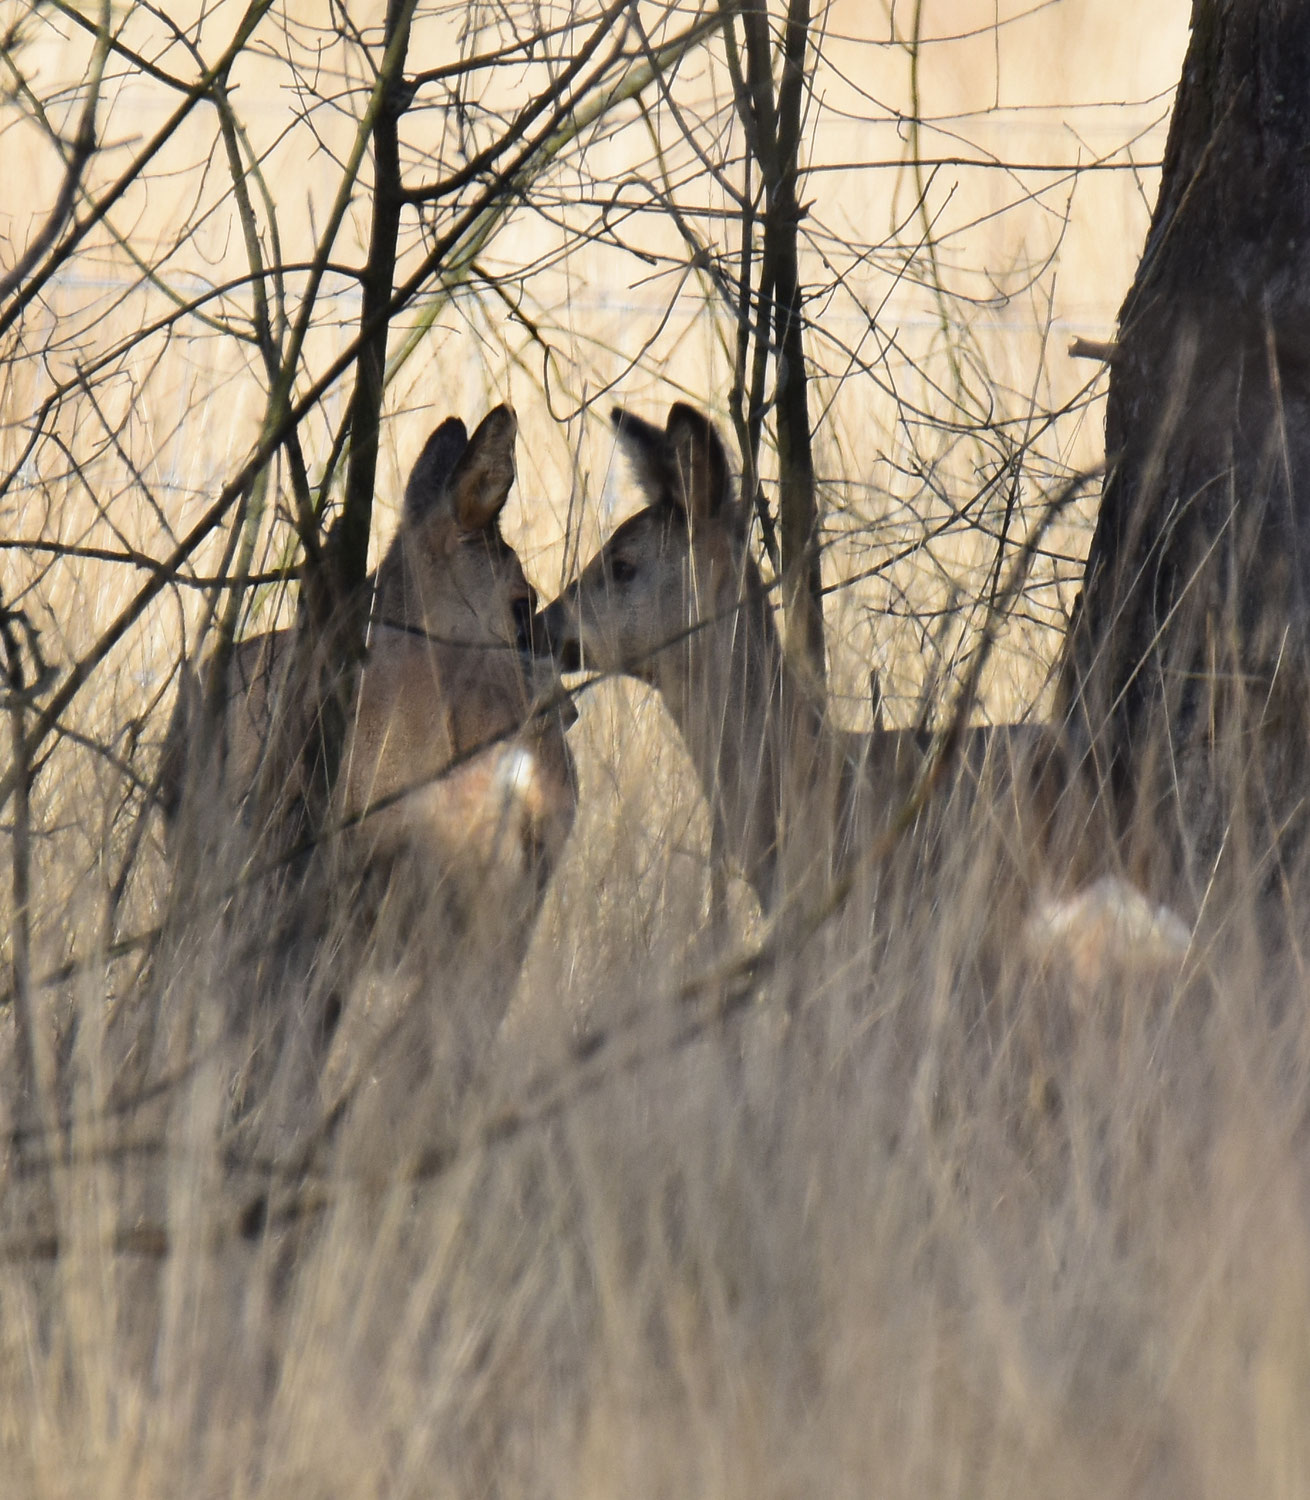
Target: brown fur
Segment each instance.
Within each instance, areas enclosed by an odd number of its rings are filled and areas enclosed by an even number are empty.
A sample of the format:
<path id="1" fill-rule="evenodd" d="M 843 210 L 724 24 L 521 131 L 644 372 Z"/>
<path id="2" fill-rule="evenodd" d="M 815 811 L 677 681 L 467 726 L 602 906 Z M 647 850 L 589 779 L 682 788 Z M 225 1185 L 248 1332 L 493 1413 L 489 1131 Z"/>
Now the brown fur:
<path id="1" fill-rule="evenodd" d="M 747 542 L 748 508 L 734 496 L 726 454 L 712 425 L 694 409 L 677 403 L 664 431 L 618 410 L 614 422 L 649 504 L 623 524 L 542 617 L 542 633 L 563 667 L 634 674 L 658 689 L 682 734 L 715 818 L 717 840 L 755 888 L 765 911 L 859 859 L 900 816 L 925 768 L 925 743 L 912 731 L 878 729 L 862 734 L 839 730 L 784 656 L 769 598 Z M 1059 738 L 1049 725 L 1007 725 L 966 730 L 946 775 L 905 843 L 912 852 L 950 844 L 949 828 L 985 832 L 1020 906 L 1006 925 L 1020 928 L 1025 910 L 1068 884 L 1083 845 Z"/>

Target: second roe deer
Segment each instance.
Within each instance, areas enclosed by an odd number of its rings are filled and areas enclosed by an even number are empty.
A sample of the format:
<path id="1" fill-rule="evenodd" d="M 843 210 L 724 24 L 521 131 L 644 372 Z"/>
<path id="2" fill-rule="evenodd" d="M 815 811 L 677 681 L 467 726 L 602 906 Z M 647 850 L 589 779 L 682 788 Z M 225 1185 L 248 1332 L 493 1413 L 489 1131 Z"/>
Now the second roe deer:
<path id="1" fill-rule="evenodd" d="M 408 479 L 399 530 L 373 576 L 368 648 L 349 699 L 347 728 L 331 804 L 334 852 L 330 864 L 338 874 L 380 873 L 415 909 L 436 900 L 459 940 L 471 926 L 481 927 L 474 947 L 495 950 L 501 972 L 517 971 L 543 894 L 571 827 L 577 798 L 573 767 L 559 712 L 537 713 L 551 680 L 529 651 L 535 597 L 516 555 L 500 534 L 499 519 L 515 477 L 516 418 L 503 404 L 487 414 L 470 438 L 458 417 L 447 418 L 430 435 Z M 312 722 L 306 671 L 293 629 L 250 637 L 235 648 L 224 684 L 219 805 L 232 809 L 256 840 L 270 829 L 269 846 L 279 852 L 279 826 L 304 794 Z M 197 717 L 198 681 L 186 681 L 165 751 L 164 802 L 176 812 L 189 781 L 213 789 L 214 776 L 195 776 L 196 749 L 186 738 Z"/>
<path id="2" fill-rule="evenodd" d="M 631 674 L 657 689 L 679 729 L 713 814 L 718 841 L 752 885 L 766 914 L 798 890 L 857 860 L 893 824 L 924 770 L 924 738 L 907 730 L 842 731 L 830 725 L 825 708 L 785 658 L 767 590 L 748 546 L 749 506 L 736 496 L 725 450 L 712 424 L 692 407 L 675 403 L 663 430 L 617 408 L 612 419 L 648 504 L 623 524 L 541 618 L 542 635 L 562 668 Z M 943 808 L 958 815 L 954 833 L 966 832 L 961 818 L 983 811 L 1018 897 L 1014 921 L 1036 945 L 1062 948 L 1088 977 L 1095 977 L 1102 949 L 1121 944 L 1146 961 L 1175 962 L 1188 941 L 1184 924 L 1114 875 L 1095 882 L 1068 904 L 1056 899 L 1069 863 L 1051 845 L 1068 782 L 1059 738 L 1048 725 L 978 726 L 965 731 L 947 777 L 906 842 L 914 848 L 925 835 L 940 846 L 949 840 Z M 1102 935 L 1085 956 L 1083 935 L 1093 928 Z"/>

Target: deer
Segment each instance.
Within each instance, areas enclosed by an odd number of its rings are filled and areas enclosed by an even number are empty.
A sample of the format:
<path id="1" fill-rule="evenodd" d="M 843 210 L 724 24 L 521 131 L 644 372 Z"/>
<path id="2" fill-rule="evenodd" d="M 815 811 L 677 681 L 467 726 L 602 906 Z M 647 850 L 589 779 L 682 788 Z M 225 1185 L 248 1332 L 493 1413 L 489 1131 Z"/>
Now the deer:
<path id="1" fill-rule="evenodd" d="M 530 647 L 536 595 L 499 525 L 515 476 L 516 417 L 509 405 L 489 411 L 470 437 L 461 419 L 451 415 L 431 432 L 408 478 L 398 530 L 369 581 L 371 597 L 365 656 L 346 695 L 345 729 L 327 820 L 310 857 L 321 904 L 366 905 L 361 927 L 371 937 L 385 914 L 399 956 L 439 931 L 441 961 L 491 973 L 484 1031 L 495 1029 L 497 1008 L 507 1004 L 549 882 L 573 825 L 577 796 L 573 761 L 565 737 L 568 715 L 548 704 L 555 676 Z M 166 821 L 174 827 L 191 811 L 246 831 L 246 863 L 286 862 L 287 833 L 311 772 L 313 675 L 295 629 L 258 634 L 236 644 L 218 686 L 186 668 L 165 743 L 159 783 Z M 201 697 L 218 691 L 217 746 L 196 743 Z M 220 672 L 212 658 L 203 672 Z"/>
<path id="2" fill-rule="evenodd" d="M 617 407 L 611 419 L 646 505 L 622 524 L 541 616 L 537 633 L 561 671 L 632 675 L 657 690 L 680 733 L 712 813 L 714 843 L 752 886 L 765 915 L 858 864 L 863 855 L 891 841 L 926 772 L 930 738 L 917 730 L 876 727 L 866 733 L 834 726 L 820 692 L 790 663 L 778 633 L 771 598 L 749 546 L 750 505 L 737 496 L 726 450 L 712 423 L 692 406 L 674 403 L 663 429 Z M 985 808 L 1020 900 L 1016 924 L 1033 950 L 1057 950 L 1086 982 L 1093 982 L 1117 947 L 1149 964 L 1178 962 L 1191 936 L 1182 920 L 1113 873 L 1067 892 L 1078 865 L 1057 833 L 1075 819 L 1063 814 L 1072 781 L 1061 735 L 1048 723 L 969 726 L 902 844 L 948 843 L 948 813 Z"/>

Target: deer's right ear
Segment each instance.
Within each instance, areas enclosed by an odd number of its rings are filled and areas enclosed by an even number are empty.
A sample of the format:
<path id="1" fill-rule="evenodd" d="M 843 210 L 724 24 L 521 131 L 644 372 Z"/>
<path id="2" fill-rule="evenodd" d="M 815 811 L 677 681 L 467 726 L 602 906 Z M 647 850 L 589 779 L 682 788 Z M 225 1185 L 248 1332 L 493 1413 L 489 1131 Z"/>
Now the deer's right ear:
<path id="1" fill-rule="evenodd" d="M 421 520 L 443 501 L 452 474 L 468 445 L 466 427 L 458 417 L 449 417 L 431 433 L 410 475 L 405 490 L 404 515 L 407 521 Z"/>
<path id="2" fill-rule="evenodd" d="M 714 426 L 701 412 L 683 403 L 675 403 L 670 411 L 665 436 L 666 447 L 673 472 L 676 493 L 693 526 L 698 522 L 714 518 L 732 499 L 731 475 L 725 450 Z"/>

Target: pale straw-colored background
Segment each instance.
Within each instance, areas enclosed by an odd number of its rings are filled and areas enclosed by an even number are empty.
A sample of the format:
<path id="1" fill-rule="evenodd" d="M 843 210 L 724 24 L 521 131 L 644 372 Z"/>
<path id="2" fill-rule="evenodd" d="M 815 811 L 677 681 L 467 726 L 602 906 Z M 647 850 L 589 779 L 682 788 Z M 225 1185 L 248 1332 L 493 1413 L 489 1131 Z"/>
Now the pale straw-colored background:
<path id="1" fill-rule="evenodd" d="M 920 8 L 917 62 L 911 48 L 916 9 L 846 2 L 819 12 L 819 56 L 805 113 L 803 278 L 810 290 L 811 411 L 824 510 L 831 693 L 838 718 L 867 723 L 872 668 L 893 722 L 914 723 L 976 641 L 1002 535 L 1010 555 L 1068 476 L 1101 460 L 1104 368 L 1066 355 L 1072 337 L 1109 338 L 1144 237 L 1186 32 L 1186 0 L 1146 7 L 959 0 Z M 617 400 L 658 421 L 672 398 L 692 400 L 726 422 L 734 320 L 654 196 L 668 190 L 694 234 L 736 265 L 729 201 L 683 140 L 683 124 L 727 141 L 733 106 L 720 43 L 686 56 L 664 95 L 656 85 L 579 133 L 480 250 L 477 276 L 433 293 L 393 331 L 391 351 L 408 350 L 388 389 L 373 546 L 386 544 L 403 475 L 433 423 L 453 411 L 473 423 L 493 400 L 511 399 L 522 421 L 518 485 L 504 527 L 545 599 L 637 500 L 614 457 L 607 412 Z M 262 424 L 268 381 L 252 344 L 196 317 L 138 336 L 181 303 L 249 270 L 213 109 L 198 107 L 28 315 L 0 397 L 5 461 L 19 464 L 3 505 L 10 538 L 166 554 L 249 453 Z M 369 80 L 318 4 L 275 7 L 231 73 L 231 101 L 264 176 L 252 189 L 266 260 L 303 265 L 329 213 Z M 998 720 L 1043 713 L 1093 514 L 1096 488 L 1053 530 L 984 679 L 981 711 Z M 195 650 L 203 596 L 186 589 L 164 593 L 74 702 L 69 721 L 123 751 L 125 730 L 145 711 L 142 744 L 158 741 L 178 657 Z M 54 665 L 73 663 L 143 580 L 140 568 L 6 552 L 4 597 L 28 607 Z M 407 180 L 425 181 L 456 164 L 550 76 L 541 61 L 476 72 L 465 88 L 483 119 L 432 87 L 403 123 Z M 55 128 L 72 133 L 91 41 L 65 17 L 19 8 L 17 61 Z M 177 104 L 176 92 L 111 57 L 88 188 L 102 193 Z M 4 225 L 16 253 L 40 223 L 60 177 L 43 130 L 14 102 L 3 133 Z M 421 6 L 410 50 L 411 73 L 504 45 L 510 32 L 497 6 Z M 624 684 L 593 691 L 584 721 L 625 765 L 673 757 L 660 710 Z M 350 340 L 360 312 L 355 284 L 327 275 L 306 338 L 301 391 Z M 169 72 L 191 78 L 197 60 L 142 7 L 114 13 L 124 42 Z M 301 431 L 313 479 L 349 399 L 349 380 L 337 382 Z M 275 566 L 293 555 L 279 470 L 252 562 Z M 369 215 L 367 163 L 331 257 L 347 267 L 364 260 Z M 198 55 L 211 60 L 234 32 L 241 6 L 206 6 Z M 637 12 L 652 39 L 676 36 L 697 12 L 651 4 Z M 248 630 L 287 616 L 285 590 L 247 598 Z M 44 778 L 53 823 L 66 827 L 57 788 L 84 785 L 71 760 L 65 776 Z M 203 309 L 246 326 L 244 287 Z M 196 553 L 195 573 L 213 572 L 228 537 L 222 530 Z M 33 444 L 34 416 L 60 382 L 67 392 Z M 422 252 L 410 212 L 398 278 Z M 376 26 L 382 9 L 351 5 L 351 26 Z M 304 272 L 288 272 L 287 309 L 294 322 Z M 78 376 L 112 349 L 118 354 L 80 390 Z M 560 5 L 540 15 L 547 27 L 568 18 Z M 79 858 L 94 861 L 99 828 Z"/>
<path id="2" fill-rule="evenodd" d="M 1310 1489 L 1310 1217 L 1304 1164 L 1308 1042 L 1301 971 L 1266 973 L 1255 914 L 1206 911 L 1179 985 L 984 987 L 974 963 L 978 931 L 1022 919 L 977 878 L 968 841 L 887 894 L 907 929 L 859 928 L 864 907 L 829 921 L 717 1021 L 715 983 L 676 998 L 760 935 L 754 895 L 734 883 L 726 942 L 708 930 L 705 802 L 658 701 L 630 683 L 586 691 L 575 731 L 581 808 L 463 1146 L 448 1170 L 403 1181 L 390 1142 L 354 1142 L 360 1174 L 325 1153 L 306 1232 L 233 1235 L 231 1207 L 250 1186 L 223 1155 L 227 1058 L 205 1055 L 156 1097 L 163 1136 L 103 1159 L 93 1115 L 45 1175 L 66 1253 L 13 1249 L 30 1224 L 5 1220 L 0 1268 L 0 1498 L 35 1496 L 898 1496 L 1300 1500 Z M 840 719 L 868 722 L 868 669 L 878 668 L 892 717 L 910 723 L 975 641 L 1009 499 L 1007 558 L 1068 476 L 1101 461 L 1105 370 L 1066 354 L 1071 338 L 1108 339 L 1142 247 L 1187 33 L 1188 0 L 924 0 L 916 67 L 913 6 L 839 0 L 826 8 L 805 139 L 811 393 L 828 544 L 828 599 L 832 690 Z M 402 479 L 435 420 L 510 398 L 520 414 L 519 479 L 504 528 L 547 597 L 638 500 L 613 452 L 607 410 L 618 399 L 654 420 L 683 398 L 725 420 L 734 325 L 667 213 L 651 205 L 668 183 L 694 234 L 730 253 L 725 192 L 696 163 L 678 121 L 739 143 L 717 42 L 656 88 L 580 133 L 477 254 L 479 272 L 401 321 L 391 347 L 436 312 L 387 391 L 374 547 L 386 544 Z M 0 387 L 3 538 L 165 552 L 248 455 L 263 421 L 266 383 L 252 345 L 193 318 L 132 341 L 172 306 L 247 269 L 213 112 L 203 105 L 23 321 Z M 142 802 L 124 768 L 151 773 L 181 653 L 195 649 L 203 592 L 164 592 L 79 695 L 37 794 L 37 971 L 102 950 L 106 896 Z M 273 204 L 254 194 L 266 252 L 301 261 L 323 228 L 367 85 L 358 51 L 324 30 L 342 10 L 304 1 L 275 8 L 232 73 L 232 95 Z M 174 969 L 97 958 L 48 992 L 80 1103 L 106 1097 L 107 1017 L 231 1003 L 223 924 L 203 914 L 176 942 Z M 1054 529 L 985 682 L 984 713 L 1042 713 L 1095 502 L 1094 484 L 1079 512 Z M 141 582 L 140 568 L 6 550 L 2 593 L 29 611 L 53 665 L 65 671 Z M 457 107 L 435 87 L 403 126 L 410 181 L 449 171 L 549 76 L 543 55 L 486 74 Z M 8 264 L 35 229 L 59 179 L 54 155 L 20 99 L 0 112 L 0 224 Z M 70 130 L 90 45 L 58 11 L 3 7 L 23 36 L 12 55 L 58 130 Z M 101 193 L 176 103 L 174 92 L 111 61 L 90 190 Z M 419 17 L 411 72 L 503 43 L 514 7 L 458 4 Z M 354 334 L 359 298 L 346 277 L 328 277 L 306 346 L 302 391 Z M 171 876 L 151 820 L 111 937 L 153 928 Z M 185 78 L 197 64 L 146 8 L 116 9 L 125 42 Z M 351 392 L 337 385 L 301 429 L 314 478 Z M 168 1254 L 105 1249 L 140 1204 L 168 1227 Z M 253 562 L 281 562 L 290 549 L 280 473 Z M 370 215 L 366 189 L 352 203 L 333 258 L 359 265 Z M 224 0 L 205 9 L 200 51 L 215 56 L 241 8 Z M 644 2 L 638 13 L 654 38 L 676 34 L 696 13 Z M 286 615 L 290 602 L 271 588 L 252 597 L 247 629 Z M 482 1147 L 478 1127 L 504 1104 L 529 1122 Z M 69 391 L 31 442 L 42 405 L 62 381 Z M 349 5 L 350 24 L 375 27 L 382 6 Z M 534 24 L 560 24 L 567 7 L 528 6 Z M 423 253 L 412 217 L 399 275 Z M 249 305 L 232 295 L 210 309 L 239 322 Z M 221 535 L 196 557 L 198 573 L 217 565 Z"/>
<path id="3" fill-rule="evenodd" d="M 803 277 L 809 285 L 816 450 L 833 534 L 855 539 L 831 548 L 830 582 L 879 566 L 951 504 L 964 504 L 998 462 L 985 428 L 1004 424 L 1013 445 L 1029 438 L 1021 498 L 1032 506 L 1068 471 L 1100 459 L 1102 413 L 1094 398 L 1051 423 L 1045 414 L 1104 384 L 1095 364 L 1066 357 L 1072 335 L 1109 338 L 1142 242 L 1186 32 L 1186 3 L 1121 8 L 1093 3 L 999 7 L 990 0 L 924 5 L 917 71 L 906 46 L 914 9 L 847 2 L 827 8 L 807 120 L 803 199 L 809 206 Z M 684 207 L 725 208 L 722 189 L 693 171 L 672 110 L 652 85 L 644 118 L 631 103 L 592 129 L 546 174 L 536 207 L 520 207 L 480 254 L 550 347 L 546 400 L 541 345 L 483 285 L 461 288 L 392 383 L 379 488 L 381 539 L 400 477 L 433 420 L 455 410 L 472 421 L 491 399 L 512 399 L 523 422 L 519 488 L 506 526 L 546 595 L 566 571 L 564 534 L 585 554 L 631 501 L 611 468 L 606 412 L 616 398 L 657 419 L 676 395 L 723 414 L 731 376 L 732 322 L 666 218 L 648 207 L 619 224 L 617 235 L 648 258 L 572 232 L 601 225 L 603 200 L 636 203 L 667 172 Z M 162 551 L 161 517 L 179 533 L 248 451 L 261 421 L 264 380 L 250 349 L 190 319 L 167 346 L 157 337 L 120 362 L 94 416 L 80 403 L 64 437 L 82 472 L 71 484 L 56 452 L 42 444 L 7 499 L 10 532 L 97 542 L 114 529 L 139 547 Z M 182 298 L 244 272 L 245 254 L 211 110 L 199 108 L 110 218 L 114 234 L 158 274 L 152 287 L 108 234 L 69 264 L 24 333 L 24 347 L 45 359 L 9 365 L 3 401 L 10 453 L 47 388 Z M 327 43 L 320 7 L 287 5 L 270 16 L 234 72 L 232 100 L 264 167 L 283 259 L 302 261 L 327 213 L 354 126 L 346 110 L 308 109 L 290 66 L 327 88 L 360 68 L 357 50 Z M 885 674 L 890 708 L 912 715 L 924 657 L 911 615 L 953 603 L 994 560 L 968 530 L 895 568 L 880 584 L 831 598 L 835 687 L 859 701 L 870 663 Z M 111 62 L 100 128 L 108 146 L 89 179 L 106 184 L 176 102 L 172 92 Z M 5 228 L 17 250 L 33 230 L 57 179 L 52 149 L 12 108 L 4 138 Z M 25 23 L 21 64 L 57 119 L 73 115 L 90 41 L 50 14 Z M 132 580 L 75 565 L 57 568 L 42 591 L 62 654 L 72 655 L 102 623 Z M 492 8 L 456 6 L 419 18 L 410 55 L 415 71 L 504 41 Z M 685 116 L 725 122 L 732 101 L 716 44 L 684 61 L 670 91 Z M 993 713 L 1029 706 L 1059 641 L 1031 629 L 1010 644 Z M 307 368 L 315 374 L 346 341 L 359 311 L 354 287 L 330 277 L 308 341 Z M 1086 530 L 1058 532 L 1060 591 L 1034 595 L 1034 619 L 1058 630 L 1076 578 Z M 452 115 L 430 108 L 404 122 L 411 158 L 430 151 L 454 160 Z M 123 25 L 123 39 L 182 75 L 193 65 L 179 45 L 161 53 L 161 27 L 139 8 Z M 526 65 L 493 75 L 480 102 L 521 102 L 544 74 Z M 337 261 L 359 264 L 367 234 L 367 193 L 358 193 L 335 251 Z M 340 383 L 304 435 L 311 466 L 349 391 Z M 235 24 L 239 6 L 208 6 L 200 51 L 212 57 Z M 694 12 L 651 5 L 642 13 L 653 34 L 676 32 Z M 731 251 L 736 236 L 713 218 L 695 225 Z M 176 607 L 150 629 L 176 637 Z M 922 245 L 930 225 L 940 297 Z M 152 651 L 139 637 L 116 660 Z M 351 23 L 366 27 L 368 7 L 351 6 Z M 82 512 L 92 489 L 101 520 Z M 916 88 L 921 126 L 908 124 Z"/>

